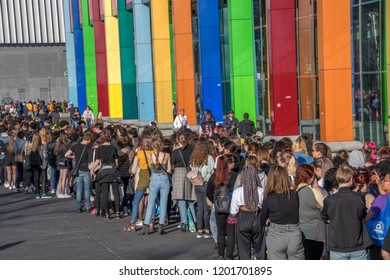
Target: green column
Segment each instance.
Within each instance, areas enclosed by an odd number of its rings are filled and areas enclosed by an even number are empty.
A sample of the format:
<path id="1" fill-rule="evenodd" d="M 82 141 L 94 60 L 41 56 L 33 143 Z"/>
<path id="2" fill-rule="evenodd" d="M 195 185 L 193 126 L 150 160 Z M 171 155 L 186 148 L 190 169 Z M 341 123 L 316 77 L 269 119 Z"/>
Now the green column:
<path id="1" fill-rule="evenodd" d="M 81 9 L 82 11 L 82 30 L 84 45 L 85 66 L 86 90 L 86 95 L 87 105 L 90 106 L 95 115 L 98 113 L 98 99 L 97 90 L 96 67 L 96 63 L 94 39 L 94 30 L 92 24 L 92 20 L 90 25 L 88 2 L 87 0 L 83 0 Z M 81 113 L 86 108 L 79 108 Z"/>
<path id="2" fill-rule="evenodd" d="M 134 39 L 134 31 L 133 14 L 126 9 L 126 0 L 118 0 L 118 12 L 119 32 L 120 54 L 122 84 L 123 112 L 123 119 L 138 119 L 138 106 L 136 84 L 135 52 Z"/>
<path id="3" fill-rule="evenodd" d="M 171 66 L 172 84 L 172 99 L 176 102 L 177 102 L 176 97 L 176 92 L 175 67 L 174 43 L 173 31 L 172 14 L 172 10 L 170 7 L 169 15 L 170 25 L 169 23 L 170 29 L 170 41 L 171 59 Z M 179 110 L 179 108 L 176 109 Z"/>
<path id="4" fill-rule="evenodd" d="M 229 34 L 230 70 L 231 84 L 233 104 L 235 115 L 241 121 L 245 112 L 249 113 L 251 119 L 255 121 L 256 115 L 255 79 L 254 37 L 253 28 L 253 21 L 252 0 L 228 0 L 229 12 Z"/>

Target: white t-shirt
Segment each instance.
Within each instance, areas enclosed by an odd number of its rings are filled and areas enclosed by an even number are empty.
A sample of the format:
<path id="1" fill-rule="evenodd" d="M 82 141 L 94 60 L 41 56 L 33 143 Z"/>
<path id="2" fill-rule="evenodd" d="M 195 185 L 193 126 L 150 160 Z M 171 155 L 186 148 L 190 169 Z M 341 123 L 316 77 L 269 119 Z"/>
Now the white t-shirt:
<path id="1" fill-rule="evenodd" d="M 242 186 L 234 190 L 232 197 L 230 212 L 232 214 L 236 214 L 240 211 L 239 207 L 245 205 L 244 196 L 244 189 Z M 259 187 L 256 189 L 258 190 L 259 200 L 259 205 L 258 203 L 259 208 L 261 208 L 263 200 L 263 189 Z"/>

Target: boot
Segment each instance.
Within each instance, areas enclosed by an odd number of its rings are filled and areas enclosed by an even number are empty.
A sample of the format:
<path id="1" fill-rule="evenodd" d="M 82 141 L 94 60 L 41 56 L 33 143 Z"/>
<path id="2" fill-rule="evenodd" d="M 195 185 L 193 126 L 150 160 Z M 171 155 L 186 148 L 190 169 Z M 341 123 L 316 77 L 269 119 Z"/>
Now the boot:
<path id="1" fill-rule="evenodd" d="M 137 233 L 139 235 L 149 235 L 149 227 L 148 225 L 144 225 L 142 229 L 142 230 Z"/>
<path id="2" fill-rule="evenodd" d="M 160 224 L 158 226 L 158 231 L 159 235 L 163 235 L 165 233 L 164 230 L 164 225 Z"/>

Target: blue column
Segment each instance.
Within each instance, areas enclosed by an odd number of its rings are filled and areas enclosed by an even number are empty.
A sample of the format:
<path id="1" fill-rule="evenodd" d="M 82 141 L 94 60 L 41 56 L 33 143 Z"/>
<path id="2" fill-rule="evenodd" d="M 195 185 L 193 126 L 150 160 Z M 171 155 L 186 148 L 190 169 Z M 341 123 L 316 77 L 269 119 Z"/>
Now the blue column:
<path id="1" fill-rule="evenodd" d="M 82 113 L 87 105 L 86 96 L 86 86 L 84 54 L 84 48 L 82 31 L 80 22 L 79 13 L 79 9 L 80 9 L 78 0 L 71 0 L 72 6 L 73 31 L 74 36 L 75 56 L 76 60 L 75 62 L 76 66 L 77 86 L 77 91 L 78 101 L 77 105 Z"/>
<path id="2" fill-rule="evenodd" d="M 76 59 L 75 52 L 74 39 L 73 30 L 71 30 L 70 19 L 70 9 L 69 0 L 64 0 L 64 19 L 65 25 L 66 47 L 66 54 L 67 66 L 68 80 L 69 100 L 75 105 L 73 106 L 78 106 L 77 86 L 76 67 Z"/>
<path id="3" fill-rule="evenodd" d="M 137 90 L 138 96 L 138 101 L 139 121 L 148 121 L 155 120 L 154 90 L 153 75 L 152 48 L 150 18 L 150 7 L 146 5 L 142 4 L 142 0 L 133 0 L 133 6 L 135 45 L 136 75 Z"/>
<path id="4" fill-rule="evenodd" d="M 201 63 L 201 76 L 202 110 L 210 109 L 215 117 L 216 121 L 222 121 L 223 108 L 222 91 L 221 77 L 220 34 L 218 6 L 218 0 L 198 0 L 197 3 L 198 7 L 199 29 L 200 57 Z"/>

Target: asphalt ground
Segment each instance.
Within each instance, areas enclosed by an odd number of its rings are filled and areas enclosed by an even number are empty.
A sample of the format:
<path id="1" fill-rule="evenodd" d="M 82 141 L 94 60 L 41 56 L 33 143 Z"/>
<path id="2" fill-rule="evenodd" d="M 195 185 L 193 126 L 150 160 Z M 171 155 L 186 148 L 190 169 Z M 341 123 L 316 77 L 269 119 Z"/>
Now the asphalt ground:
<path id="1" fill-rule="evenodd" d="M 76 208 L 76 202 L 75 198 L 60 199 L 56 198 L 44 199 L 36 199 L 34 194 L 16 193 L 1 186 L 0 191 L 0 260 L 7 260 L 210 260 L 216 256 L 213 239 L 196 239 L 196 233 L 184 233 L 179 230 L 177 221 L 166 226 L 166 234 L 161 236 L 156 231 L 148 236 L 141 236 L 131 232 L 124 232 L 123 228 L 128 225 L 130 216 L 123 217 L 118 220 L 114 219 L 108 220 L 91 214 L 87 212 L 77 213 Z"/>

